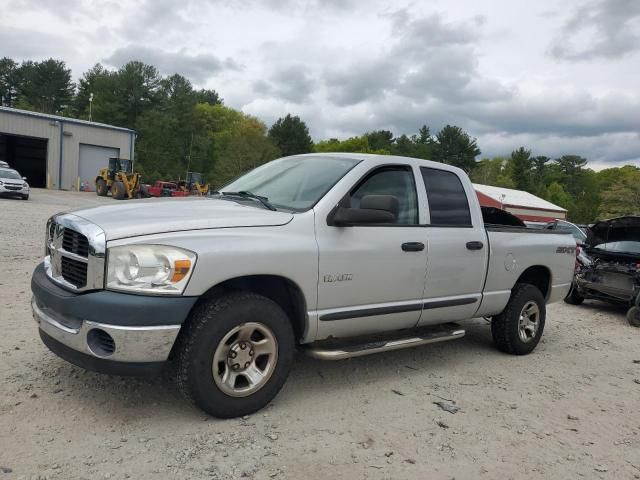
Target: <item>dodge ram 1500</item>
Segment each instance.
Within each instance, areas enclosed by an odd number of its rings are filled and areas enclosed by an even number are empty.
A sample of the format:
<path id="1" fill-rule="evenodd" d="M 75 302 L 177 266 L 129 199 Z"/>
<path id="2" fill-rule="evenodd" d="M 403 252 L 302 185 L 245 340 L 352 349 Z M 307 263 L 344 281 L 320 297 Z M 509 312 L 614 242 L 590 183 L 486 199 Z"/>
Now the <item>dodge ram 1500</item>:
<path id="1" fill-rule="evenodd" d="M 101 206 L 53 216 L 46 226 L 45 258 L 32 275 L 32 309 L 43 343 L 61 358 L 85 368 L 115 374 L 154 373 L 169 365 L 182 392 L 203 410 L 217 417 L 239 416 L 261 409 L 277 395 L 289 372 L 297 344 L 316 359 L 339 359 L 459 338 L 466 332 L 457 322 L 476 317 L 490 318 L 493 339 L 499 350 L 518 355 L 530 353 L 539 342 L 545 323 L 545 304 L 564 299 L 572 282 L 576 245 L 572 237 L 548 231 L 485 223 L 472 183 L 462 170 L 443 164 L 404 157 L 338 153 L 300 155 L 278 159 L 252 170 L 206 198 L 139 200 L 120 205 Z"/>

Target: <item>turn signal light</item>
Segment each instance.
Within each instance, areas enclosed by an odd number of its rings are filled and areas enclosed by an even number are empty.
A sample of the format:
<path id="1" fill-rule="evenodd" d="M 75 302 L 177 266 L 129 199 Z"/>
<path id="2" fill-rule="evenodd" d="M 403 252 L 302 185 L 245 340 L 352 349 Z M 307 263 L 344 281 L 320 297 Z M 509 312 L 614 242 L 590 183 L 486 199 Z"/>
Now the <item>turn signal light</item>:
<path id="1" fill-rule="evenodd" d="M 175 283 L 185 278 L 185 277 L 189 272 L 191 268 L 191 260 L 176 260 L 174 263 L 174 273 L 171 279 L 171 283 Z"/>

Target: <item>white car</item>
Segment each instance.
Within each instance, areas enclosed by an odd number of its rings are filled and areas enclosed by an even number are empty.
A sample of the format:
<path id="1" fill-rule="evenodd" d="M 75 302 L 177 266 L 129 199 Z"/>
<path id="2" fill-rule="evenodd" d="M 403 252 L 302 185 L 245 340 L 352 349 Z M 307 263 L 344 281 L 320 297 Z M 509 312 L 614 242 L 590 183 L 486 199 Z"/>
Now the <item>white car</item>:
<path id="1" fill-rule="evenodd" d="M 29 185 L 26 181 L 26 177 L 22 177 L 16 170 L 9 168 L 0 168 L 0 196 L 6 196 L 19 197 L 24 200 L 28 200 L 30 191 Z"/>

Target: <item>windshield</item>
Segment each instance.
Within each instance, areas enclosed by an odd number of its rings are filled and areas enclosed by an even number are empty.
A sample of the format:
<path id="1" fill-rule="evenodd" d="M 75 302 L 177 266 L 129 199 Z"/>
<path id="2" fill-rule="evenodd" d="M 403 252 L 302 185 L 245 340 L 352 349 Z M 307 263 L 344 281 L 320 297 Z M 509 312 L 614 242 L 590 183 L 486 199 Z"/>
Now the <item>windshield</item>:
<path id="1" fill-rule="evenodd" d="M 13 179 L 21 180 L 22 178 L 18 172 L 14 170 L 6 170 L 0 169 L 0 178 Z"/>
<path id="2" fill-rule="evenodd" d="M 581 243 L 586 240 L 587 236 L 583 230 L 576 225 L 569 222 L 563 221 L 558 221 L 547 228 L 551 229 L 556 230 L 560 233 L 570 233 L 575 239 L 577 241 Z"/>
<path id="3" fill-rule="evenodd" d="M 598 244 L 593 247 L 595 248 L 609 252 L 632 253 L 640 253 L 640 241 L 616 241 L 612 242 Z"/>
<path id="4" fill-rule="evenodd" d="M 249 172 L 224 187 L 220 188 L 220 192 L 250 192 L 258 196 L 265 197 L 273 206 L 298 211 L 303 211 L 312 207 L 352 168 L 357 164 L 360 160 L 336 157 L 308 156 L 288 157 L 272 161 Z"/>

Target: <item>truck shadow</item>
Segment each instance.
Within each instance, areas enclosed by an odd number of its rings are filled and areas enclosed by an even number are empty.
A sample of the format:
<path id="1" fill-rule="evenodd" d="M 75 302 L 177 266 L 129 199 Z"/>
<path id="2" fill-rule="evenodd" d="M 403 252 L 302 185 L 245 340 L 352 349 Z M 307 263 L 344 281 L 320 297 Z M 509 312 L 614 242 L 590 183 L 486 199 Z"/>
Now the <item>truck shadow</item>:
<path id="1" fill-rule="evenodd" d="M 314 403 L 326 403 L 325 407 L 329 409 L 336 395 L 349 395 L 360 386 L 365 387 L 374 383 L 388 391 L 403 382 L 428 382 L 456 371 L 461 372 L 473 365 L 477 366 L 488 356 L 510 358 L 493 348 L 490 330 L 483 320 L 475 320 L 465 325 L 468 334 L 461 339 L 420 347 L 383 353 L 340 361 L 323 361 L 310 358 L 301 351 L 297 354 L 292 371 L 283 390 L 273 403 L 278 410 L 294 403 L 305 402 L 313 398 Z M 52 361 L 44 362 L 44 377 L 55 378 L 64 395 L 64 405 L 60 413 L 86 411 L 97 417 L 96 421 L 103 424 L 139 422 L 157 418 L 164 418 L 173 421 L 201 421 L 208 416 L 185 401 L 167 374 L 161 377 L 118 377 L 89 372 L 54 357 Z"/>

